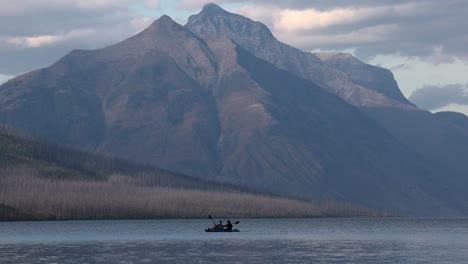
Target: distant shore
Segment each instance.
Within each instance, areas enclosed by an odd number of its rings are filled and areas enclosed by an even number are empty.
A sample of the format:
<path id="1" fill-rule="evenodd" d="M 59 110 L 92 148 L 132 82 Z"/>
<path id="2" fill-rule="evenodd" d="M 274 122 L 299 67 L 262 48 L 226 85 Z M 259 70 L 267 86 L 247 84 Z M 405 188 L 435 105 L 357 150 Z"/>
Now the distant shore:
<path id="1" fill-rule="evenodd" d="M 74 218 L 76 217 L 57 217 L 57 216 L 34 213 L 23 212 L 9 206 L 0 204 L 0 222 L 40 221 L 84 221 L 91 220 L 89 221 L 98 220 L 154 220 L 177 219 L 207 219 L 209 213 L 213 214 L 213 212 L 208 212 L 204 215 L 197 214 L 191 215 L 187 214 L 179 215 L 154 215 L 150 216 L 146 215 L 138 215 L 119 217 L 115 217 L 109 216 L 105 217 L 99 216 L 100 217 L 92 216 Z M 264 215 L 265 216 L 253 214 L 249 215 L 241 214 L 233 215 L 235 214 L 219 215 L 216 214 L 217 218 L 228 219 L 251 219 L 274 218 L 350 218 L 361 218 L 396 217 L 402 217 L 396 214 L 384 213 L 378 214 L 374 213 L 368 215 L 364 214 L 358 215 L 341 215 L 337 214 L 331 215 L 318 215 L 306 214 L 302 215 L 294 214 L 289 215 L 281 214 L 276 215 L 272 214 Z"/>

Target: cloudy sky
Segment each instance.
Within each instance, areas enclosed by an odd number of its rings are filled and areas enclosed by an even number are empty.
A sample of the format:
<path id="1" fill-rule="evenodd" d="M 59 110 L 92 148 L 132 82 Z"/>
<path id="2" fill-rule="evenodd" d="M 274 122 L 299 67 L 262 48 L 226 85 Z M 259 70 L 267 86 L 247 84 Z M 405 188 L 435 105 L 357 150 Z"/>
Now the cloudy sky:
<path id="1" fill-rule="evenodd" d="M 0 83 L 22 73 L 49 65 L 73 49 L 91 49 L 103 47 L 119 41 L 140 31 L 164 13 L 183 25 L 190 14 L 198 13 L 203 5 L 209 2 L 215 2 L 229 11 L 239 13 L 266 24 L 280 40 L 306 51 L 345 51 L 368 63 L 388 68 L 392 70 L 404 94 L 420 107 L 433 111 L 450 110 L 468 113 L 468 18 L 468 1 L 464 0 L 329 0 L 210 0 L 43 0 L 0 0 Z"/>

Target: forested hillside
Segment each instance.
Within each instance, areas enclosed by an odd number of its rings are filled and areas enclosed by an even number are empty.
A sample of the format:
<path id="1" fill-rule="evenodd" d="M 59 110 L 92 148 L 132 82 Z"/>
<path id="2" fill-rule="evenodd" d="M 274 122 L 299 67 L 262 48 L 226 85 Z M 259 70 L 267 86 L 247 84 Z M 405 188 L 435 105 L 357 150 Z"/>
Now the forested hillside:
<path id="1" fill-rule="evenodd" d="M 384 212 L 330 201 L 312 202 L 256 193 L 244 188 L 206 181 L 147 166 L 139 165 L 112 158 L 107 158 L 35 140 L 12 129 L 0 128 L 0 220 L 56 220 L 79 219 L 136 219 L 159 218 L 203 218 L 210 214 L 226 217 L 312 217 L 335 216 L 371 216 L 384 215 Z"/>

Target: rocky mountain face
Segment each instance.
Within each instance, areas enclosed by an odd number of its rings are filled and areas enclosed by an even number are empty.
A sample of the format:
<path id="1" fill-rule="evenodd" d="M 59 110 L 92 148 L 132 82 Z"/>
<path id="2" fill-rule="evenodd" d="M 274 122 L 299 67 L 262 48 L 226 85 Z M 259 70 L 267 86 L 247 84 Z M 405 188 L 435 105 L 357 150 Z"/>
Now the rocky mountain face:
<path id="1" fill-rule="evenodd" d="M 235 43 L 259 58 L 269 62 L 279 68 L 290 72 L 302 78 L 313 82 L 330 92 L 337 95 L 349 103 L 358 106 L 395 106 L 407 108 L 411 105 L 401 93 L 390 71 L 363 63 L 349 55 L 342 56 L 344 63 L 333 63 L 340 60 L 339 56 L 333 56 L 329 53 L 319 53 L 315 54 L 301 51 L 277 40 L 266 26 L 242 16 L 230 13 L 213 4 L 207 4 L 199 14 L 190 17 L 185 27 L 202 38 L 208 38 L 212 36 L 224 36 L 230 39 Z M 350 64 L 359 64 L 357 67 L 345 67 Z M 355 74 L 350 73 L 349 69 L 354 69 Z M 385 83 L 385 87 L 381 87 L 381 83 Z"/>
<path id="2" fill-rule="evenodd" d="M 404 96 L 400 90 L 391 72 L 387 69 L 369 65 L 360 61 L 348 53 L 333 53 L 329 52 L 327 53 L 316 53 L 315 55 L 322 60 L 323 63 L 332 68 L 345 73 L 350 81 L 360 86 L 384 95 L 388 98 L 408 105 L 412 105 Z"/>
<path id="3" fill-rule="evenodd" d="M 365 64 L 348 55 L 305 53 L 278 41 L 264 25 L 241 16 L 229 13 L 210 3 L 199 15 L 191 16 L 186 26 L 181 26 L 165 15 L 136 36 L 102 49 L 89 51 L 79 50 L 72 51 L 50 67 L 22 75 L 0 86 L 0 123 L 10 125 L 51 141 L 152 165 L 203 178 L 239 184 L 255 189 L 305 198 L 335 199 L 412 215 L 449 215 L 468 214 L 468 196 L 461 187 L 468 180 L 461 172 L 468 156 L 464 151 L 468 138 L 461 128 L 445 131 L 441 121 L 429 113 L 416 108 L 401 94 L 390 71 Z M 441 158 L 455 148 L 459 157 L 449 162 Z M 425 115 L 422 125 L 415 129 L 411 124 Z M 425 152 L 439 148 L 442 152 L 433 156 Z M 418 138 L 418 133 L 433 131 L 429 136 Z"/>

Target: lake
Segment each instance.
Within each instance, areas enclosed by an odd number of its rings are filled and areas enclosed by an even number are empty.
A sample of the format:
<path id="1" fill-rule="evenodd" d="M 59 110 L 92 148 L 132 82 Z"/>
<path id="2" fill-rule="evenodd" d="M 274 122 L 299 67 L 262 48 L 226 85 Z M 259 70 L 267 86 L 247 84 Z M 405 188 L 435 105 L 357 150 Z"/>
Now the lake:
<path id="1" fill-rule="evenodd" d="M 241 219 L 240 224 L 235 226 L 242 232 L 236 233 L 205 233 L 204 228 L 212 225 L 211 220 L 139 220 L 117 221 L 75 221 L 53 222 L 0 222 L 0 263 L 178 263 L 468 263 L 468 218 L 434 219 L 421 218 L 329 219 L 321 219 Z"/>

